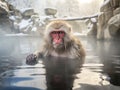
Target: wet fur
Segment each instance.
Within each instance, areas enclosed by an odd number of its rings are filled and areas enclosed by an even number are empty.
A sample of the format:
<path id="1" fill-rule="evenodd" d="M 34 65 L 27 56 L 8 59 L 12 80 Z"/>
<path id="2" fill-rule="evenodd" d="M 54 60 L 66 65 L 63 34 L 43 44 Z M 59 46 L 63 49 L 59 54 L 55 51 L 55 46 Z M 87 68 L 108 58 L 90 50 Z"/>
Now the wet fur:
<path id="1" fill-rule="evenodd" d="M 72 29 L 70 25 L 64 21 L 52 21 L 51 23 L 47 25 L 46 30 L 44 36 L 44 44 L 42 49 L 39 53 L 39 51 L 36 53 L 35 53 L 37 56 L 38 57 L 42 55 L 44 57 L 49 56 L 64 57 L 75 58 L 79 58 L 83 60 L 85 57 L 85 52 L 82 46 L 80 41 L 75 37 L 74 37 L 72 33 Z M 65 31 L 64 44 L 62 48 L 58 48 L 56 50 L 53 46 L 52 41 L 50 36 L 50 32 L 54 30 L 54 29 L 58 29 L 62 30 L 61 29 Z"/>

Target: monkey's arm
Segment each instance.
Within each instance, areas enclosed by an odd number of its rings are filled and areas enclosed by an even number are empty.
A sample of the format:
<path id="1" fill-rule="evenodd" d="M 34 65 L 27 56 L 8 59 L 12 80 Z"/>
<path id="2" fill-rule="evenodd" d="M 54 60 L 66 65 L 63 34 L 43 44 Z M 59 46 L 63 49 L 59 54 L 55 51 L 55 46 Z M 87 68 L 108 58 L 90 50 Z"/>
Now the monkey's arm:
<path id="1" fill-rule="evenodd" d="M 28 55 L 26 58 L 26 63 L 30 65 L 33 65 L 39 62 L 37 61 L 41 59 L 39 58 L 43 58 L 45 53 L 47 50 L 47 48 L 45 48 L 44 44 L 40 50 L 39 48 L 37 52 L 36 50 L 33 54 Z"/>
<path id="2" fill-rule="evenodd" d="M 34 54 L 36 57 L 36 59 L 43 58 L 43 52 L 41 51 L 38 51 L 34 52 Z"/>
<path id="3" fill-rule="evenodd" d="M 38 60 L 40 60 L 38 59 L 43 57 L 42 52 L 38 51 L 34 52 L 36 53 L 30 54 L 26 57 L 26 63 L 30 65 L 32 65 L 37 64 Z"/>

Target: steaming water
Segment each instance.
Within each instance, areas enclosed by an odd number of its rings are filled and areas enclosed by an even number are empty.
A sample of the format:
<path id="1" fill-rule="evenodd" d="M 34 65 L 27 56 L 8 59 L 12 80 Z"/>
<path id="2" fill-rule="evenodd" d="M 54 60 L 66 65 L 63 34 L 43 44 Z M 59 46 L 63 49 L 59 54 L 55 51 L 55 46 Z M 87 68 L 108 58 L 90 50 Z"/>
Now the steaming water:
<path id="1" fill-rule="evenodd" d="M 85 64 L 84 62 L 83 67 L 81 67 L 79 61 L 75 60 L 63 59 L 49 58 L 45 60 L 39 60 L 38 64 L 34 65 L 27 65 L 25 61 L 25 57 L 29 54 L 33 52 L 37 49 L 36 47 L 41 44 L 41 42 L 40 38 L 24 37 L 1 37 L 0 40 L 0 90 L 105 90 L 103 89 L 112 90 L 120 90 L 120 86 L 119 88 L 120 82 L 120 53 L 119 40 L 113 41 L 97 41 L 91 38 L 86 38 L 80 37 L 81 40 L 85 48 L 87 56 L 86 57 Z"/>

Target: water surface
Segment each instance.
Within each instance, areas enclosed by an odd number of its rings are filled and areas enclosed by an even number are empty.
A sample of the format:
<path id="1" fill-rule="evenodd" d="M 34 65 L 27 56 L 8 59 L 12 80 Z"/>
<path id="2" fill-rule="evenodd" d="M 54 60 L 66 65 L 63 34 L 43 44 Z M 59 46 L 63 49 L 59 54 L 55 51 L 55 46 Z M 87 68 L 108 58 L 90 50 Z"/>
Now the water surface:
<path id="1" fill-rule="evenodd" d="M 98 41 L 92 38 L 87 38 L 79 37 L 86 50 L 86 58 L 85 62 L 81 68 L 81 62 L 77 60 L 71 60 L 67 58 L 47 58 L 44 60 L 40 59 L 38 63 L 35 65 L 27 65 L 25 61 L 26 56 L 29 54 L 33 53 L 33 52 L 38 49 L 36 48 L 42 44 L 41 39 L 38 37 L 0 37 L 0 84 L 1 90 L 94 90 L 105 90 L 103 89 L 112 90 L 119 90 L 120 88 L 120 51 L 119 40 L 109 41 Z"/>

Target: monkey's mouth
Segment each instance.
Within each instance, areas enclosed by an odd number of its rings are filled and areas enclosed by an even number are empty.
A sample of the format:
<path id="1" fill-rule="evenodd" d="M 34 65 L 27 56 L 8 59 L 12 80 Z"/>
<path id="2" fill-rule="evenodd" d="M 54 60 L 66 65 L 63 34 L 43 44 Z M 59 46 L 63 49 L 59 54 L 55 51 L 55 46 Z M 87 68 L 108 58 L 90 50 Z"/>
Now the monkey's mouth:
<path id="1" fill-rule="evenodd" d="M 56 48 L 62 48 L 64 46 L 63 43 L 57 43 L 53 42 L 53 47 Z"/>
<path id="2" fill-rule="evenodd" d="M 64 44 L 60 43 L 53 42 L 53 45 L 59 45 L 57 46 L 62 45 Z"/>

